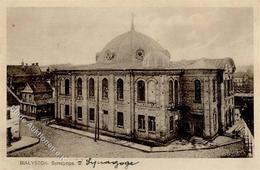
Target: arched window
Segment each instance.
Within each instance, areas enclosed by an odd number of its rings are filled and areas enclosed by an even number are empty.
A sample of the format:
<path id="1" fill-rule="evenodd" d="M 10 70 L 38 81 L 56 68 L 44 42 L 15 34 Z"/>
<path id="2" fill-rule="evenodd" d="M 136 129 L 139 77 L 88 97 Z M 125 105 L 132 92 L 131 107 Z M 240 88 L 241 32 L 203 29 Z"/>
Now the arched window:
<path id="1" fill-rule="evenodd" d="M 178 92 L 179 94 L 179 90 L 177 89 L 179 89 L 178 85 L 178 81 L 176 80 L 174 81 L 174 85 L 175 93 L 174 91 L 175 101 L 175 106 L 177 106 L 179 102 L 178 100 L 179 96 Z"/>
<path id="2" fill-rule="evenodd" d="M 169 104 L 173 103 L 173 82 L 171 79 L 169 82 Z"/>
<path id="3" fill-rule="evenodd" d="M 107 99 L 108 97 L 108 81 L 105 77 L 102 81 L 102 97 L 103 99 Z"/>
<path id="4" fill-rule="evenodd" d="M 69 79 L 66 79 L 65 82 L 65 95 L 69 95 L 70 91 L 69 89 L 70 89 L 69 85 L 70 87 L 70 83 Z"/>
<path id="5" fill-rule="evenodd" d="M 145 101 L 145 82 L 141 80 L 140 79 L 137 83 L 137 97 L 138 101 Z"/>
<path id="6" fill-rule="evenodd" d="M 123 100 L 124 96 L 124 87 L 123 80 L 122 79 L 118 79 L 117 82 L 117 100 Z"/>
<path id="7" fill-rule="evenodd" d="M 195 101 L 199 103 L 201 103 L 201 82 L 199 80 L 195 80 L 194 85 L 195 83 Z"/>
<path id="8" fill-rule="evenodd" d="M 94 97 L 95 91 L 94 79 L 92 78 L 90 78 L 89 81 L 89 97 Z"/>
<path id="9" fill-rule="evenodd" d="M 148 91 L 147 89 L 148 93 L 148 102 L 151 103 L 156 103 L 156 85 L 154 81 L 149 81 L 148 84 Z"/>
<path id="10" fill-rule="evenodd" d="M 63 94 L 64 90 L 63 81 L 61 78 L 59 81 L 59 91 L 60 89 L 59 94 Z"/>
<path id="11" fill-rule="evenodd" d="M 77 95 L 80 96 L 82 95 L 82 79 L 80 78 L 78 78 L 77 83 Z"/>

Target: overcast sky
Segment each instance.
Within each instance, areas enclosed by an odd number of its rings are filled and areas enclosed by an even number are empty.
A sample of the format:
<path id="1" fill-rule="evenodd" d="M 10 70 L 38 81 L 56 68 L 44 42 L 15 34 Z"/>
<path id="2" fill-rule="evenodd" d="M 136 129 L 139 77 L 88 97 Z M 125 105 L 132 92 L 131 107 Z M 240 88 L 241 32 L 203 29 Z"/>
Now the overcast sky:
<path id="1" fill-rule="evenodd" d="M 183 59 L 195 59 L 203 57 L 210 58 L 215 58 L 232 57 L 237 65 L 242 65 L 253 64 L 253 12 L 252 8 L 169 8 L 9 8 L 7 15 L 7 64 L 20 64 L 22 60 L 27 63 L 37 62 L 41 65 L 69 63 L 74 64 L 86 64 L 95 62 L 95 55 L 112 39 L 118 35 L 130 30 L 131 18 L 131 13 L 134 13 L 134 21 L 136 30 L 149 36 L 156 40 L 171 53 L 171 60 L 175 61 Z"/>

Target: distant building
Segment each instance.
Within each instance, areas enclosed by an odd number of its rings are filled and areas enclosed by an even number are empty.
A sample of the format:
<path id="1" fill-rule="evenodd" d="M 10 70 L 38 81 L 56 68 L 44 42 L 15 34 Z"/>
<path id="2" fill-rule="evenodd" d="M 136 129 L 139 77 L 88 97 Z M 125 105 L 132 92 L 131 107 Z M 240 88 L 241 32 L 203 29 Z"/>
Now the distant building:
<path id="1" fill-rule="evenodd" d="M 21 113 L 30 116 L 36 117 L 38 118 L 46 116 L 50 116 L 52 117 L 54 113 L 54 111 L 53 90 L 51 86 L 48 82 L 47 82 L 43 80 L 39 81 L 31 81 L 27 83 L 23 90 L 20 91 L 22 100 L 21 109 Z"/>
<path id="2" fill-rule="evenodd" d="M 242 72 L 235 72 L 234 75 L 234 80 L 235 92 L 238 93 L 253 93 L 253 75 L 248 74 L 250 73 Z"/>
<path id="3" fill-rule="evenodd" d="M 141 140 L 162 142 L 166 142 L 179 136 L 185 133 L 191 135 L 200 136 L 206 138 L 213 138 L 224 131 L 234 123 L 234 90 L 232 81 L 235 68 L 234 62 L 231 58 L 215 59 L 184 60 L 174 63 L 170 61 L 170 53 L 154 40 L 147 36 L 135 31 L 133 24 L 131 30 L 115 38 L 108 43 L 101 52 L 97 53 L 96 59 L 96 63 L 85 66 L 75 67 L 70 69 L 54 71 L 55 79 L 55 89 L 56 93 L 55 98 L 55 119 L 63 121 L 68 125 L 72 124 L 80 128 L 92 131 L 98 128 L 101 133 L 118 136 L 123 136 Z"/>
<path id="4" fill-rule="evenodd" d="M 20 133 L 19 122 L 19 118 L 20 117 L 16 116 L 20 114 L 20 99 L 12 92 L 10 88 L 7 87 L 7 145 L 10 146 L 12 142 L 16 141 L 20 139 Z"/>

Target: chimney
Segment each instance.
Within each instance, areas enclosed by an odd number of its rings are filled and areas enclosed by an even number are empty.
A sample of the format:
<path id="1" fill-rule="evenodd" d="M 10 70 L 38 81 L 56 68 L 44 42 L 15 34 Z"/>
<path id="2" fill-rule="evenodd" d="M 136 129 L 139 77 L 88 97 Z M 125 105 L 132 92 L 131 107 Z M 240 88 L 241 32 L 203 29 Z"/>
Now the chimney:
<path id="1" fill-rule="evenodd" d="M 36 66 L 40 65 L 38 64 L 40 63 L 36 62 Z"/>
<path id="2" fill-rule="evenodd" d="M 21 64 L 23 67 L 24 65 L 23 58 Z"/>

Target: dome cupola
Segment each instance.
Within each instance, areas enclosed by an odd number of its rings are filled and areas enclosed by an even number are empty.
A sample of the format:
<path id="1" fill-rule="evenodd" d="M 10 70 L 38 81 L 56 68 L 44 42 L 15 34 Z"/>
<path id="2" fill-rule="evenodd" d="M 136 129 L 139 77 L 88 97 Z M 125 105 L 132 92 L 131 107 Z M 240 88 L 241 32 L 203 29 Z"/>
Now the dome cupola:
<path id="1" fill-rule="evenodd" d="M 102 51 L 97 53 L 96 58 L 97 63 L 102 63 L 106 64 L 113 63 L 111 64 L 130 63 L 141 63 L 145 67 L 162 67 L 169 66 L 170 54 L 167 50 L 163 49 L 161 45 L 151 38 L 143 34 L 136 31 L 132 20 L 131 30 L 130 31 L 120 35 L 111 40 L 102 50 Z"/>

